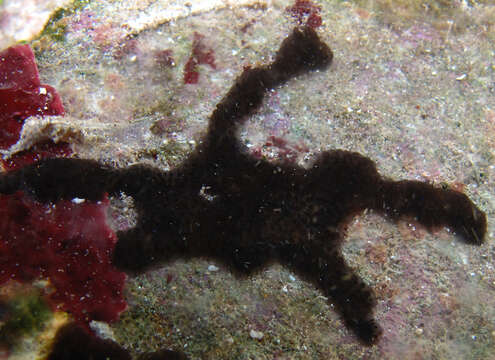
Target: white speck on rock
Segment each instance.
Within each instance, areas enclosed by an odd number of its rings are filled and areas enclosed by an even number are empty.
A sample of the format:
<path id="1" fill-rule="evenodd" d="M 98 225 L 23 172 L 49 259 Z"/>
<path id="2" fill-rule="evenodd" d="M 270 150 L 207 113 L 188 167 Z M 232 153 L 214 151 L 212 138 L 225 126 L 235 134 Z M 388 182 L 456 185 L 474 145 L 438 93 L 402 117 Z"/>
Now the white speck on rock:
<path id="1" fill-rule="evenodd" d="M 113 330 L 107 323 L 100 321 L 98 321 L 92 320 L 89 325 L 91 329 L 95 332 L 98 337 L 102 339 L 109 339 L 115 341 L 115 338 Z"/>
<path id="2" fill-rule="evenodd" d="M 208 271 L 215 272 L 219 270 L 219 268 L 217 266 L 213 265 L 209 265 L 208 267 Z"/>
<path id="3" fill-rule="evenodd" d="M 260 340 L 264 337 L 264 333 L 259 331 L 254 330 L 250 330 L 250 337 L 254 339 Z"/>

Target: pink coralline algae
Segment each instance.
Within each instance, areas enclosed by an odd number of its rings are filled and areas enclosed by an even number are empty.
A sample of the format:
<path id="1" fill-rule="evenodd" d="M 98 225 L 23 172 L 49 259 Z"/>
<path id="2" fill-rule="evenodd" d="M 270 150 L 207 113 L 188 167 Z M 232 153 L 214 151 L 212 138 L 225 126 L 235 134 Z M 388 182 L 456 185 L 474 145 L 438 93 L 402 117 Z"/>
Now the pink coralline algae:
<path id="1" fill-rule="evenodd" d="M 194 35 L 192 49 L 192 53 L 189 58 L 184 68 L 184 84 L 197 84 L 199 79 L 198 65 L 203 64 L 209 65 L 212 69 L 216 69 L 215 58 L 213 50 L 206 47 L 203 42 L 204 36 L 200 34 L 195 32 Z"/>
<path id="2" fill-rule="evenodd" d="M 82 199 L 65 200 L 43 205 L 20 191 L 13 194 L 0 196 L 0 286 L 11 280 L 28 283 L 38 279 L 48 279 L 53 290 L 47 296 L 53 309 L 69 312 L 77 322 L 87 327 L 91 320 L 114 321 L 126 306 L 122 292 L 125 280 L 124 273 L 117 271 L 110 262 L 117 236 L 106 224 L 106 212 L 109 202 L 106 196 L 100 201 L 93 202 Z M 33 53 L 28 45 L 21 45 L 0 52 L 0 148 L 6 149 L 17 141 L 25 119 L 34 115 L 64 115 L 64 110 L 61 100 L 55 89 L 47 85 L 41 85 Z M 18 153 L 7 159 L 1 159 L 5 171 L 12 171 L 45 158 L 70 156 L 72 152 L 70 145 L 66 143 L 43 142 L 35 145 L 30 150 Z"/>

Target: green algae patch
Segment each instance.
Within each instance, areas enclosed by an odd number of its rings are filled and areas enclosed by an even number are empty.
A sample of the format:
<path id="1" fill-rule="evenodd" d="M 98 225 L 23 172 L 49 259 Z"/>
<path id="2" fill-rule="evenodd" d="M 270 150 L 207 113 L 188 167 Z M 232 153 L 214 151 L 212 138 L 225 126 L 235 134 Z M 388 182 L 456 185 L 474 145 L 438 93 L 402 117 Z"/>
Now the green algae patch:
<path id="1" fill-rule="evenodd" d="M 54 13 L 48 21 L 45 27 L 41 33 L 38 39 L 47 38 L 53 41 L 58 42 L 64 42 L 67 29 L 67 23 L 65 19 L 90 3 L 93 0 L 75 0 L 72 4 L 66 7 L 63 7 L 54 12 Z"/>
<path id="2" fill-rule="evenodd" d="M 53 314 L 47 303 L 37 293 L 30 293 L 32 294 L 18 296 L 9 301 L 5 306 L 8 315 L 4 322 L 0 326 L 0 344 L 4 344 L 10 348 L 16 346 L 23 337 L 33 334 L 42 330 L 47 322 L 52 318 Z"/>

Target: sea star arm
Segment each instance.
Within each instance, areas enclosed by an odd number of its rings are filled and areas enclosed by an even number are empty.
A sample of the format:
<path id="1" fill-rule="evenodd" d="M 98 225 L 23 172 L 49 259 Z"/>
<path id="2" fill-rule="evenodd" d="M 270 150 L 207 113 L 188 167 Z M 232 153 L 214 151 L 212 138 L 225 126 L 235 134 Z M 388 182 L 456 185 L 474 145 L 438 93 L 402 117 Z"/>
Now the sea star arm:
<path id="1" fill-rule="evenodd" d="M 246 68 L 226 95 L 217 106 L 210 118 L 208 132 L 205 143 L 209 146 L 219 147 L 226 141 L 230 144 L 237 143 L 235 134 L 238 129 L 252 112 L 259 108 L 267 90 L 278 86 L 303 73 L 316 70 L 323 70 L 331 64 L 333 58 L 333 54 L 329 47 L 320 39 L 314 29 L 307 26 L 295 29 L 282 43 L 273 62 L 269 65 L 253 68 Z"/>
<path id="2" fill-rule="evenodd" d="M 92 160 L 63 158 L 44 159 L 37 163 L 26 166 L 19 170 L 6 173 L 0 176 L 0 193 L 5 194 L 11 194 L 20 190 L 29 193 L 38 200 L 43 202 L 58 201 L 56 200 L 79 198 L 90 200 L 97 200 L 101 199 L 104 193 L 108 192 L 112 193 L 112 182 L 116 180 L 116 170 Z"/>
<path id="3" fill-rule="evenodd" d="M 329 297 L 329 302 L 335 305 L 335 309 L 340 313 L 345 323 L 365 345 L 370 345 L 376 342 L 380 336 L 382 331 L 373 318 L 373 312 L 376 302 L 372 289 L 348 266 L 337 248 L 331 246 L 332 239 L 325 239 L 320 234 L 321 242 L 320 246 L 290 246 L 280 250 L 280 262 L 305 279 L 313 283 L 322 291 L 323 295 Z"/>
<path id="4" fill-rule="evenodd" d="M 321 199 L 326 199 L 327 207 L 340 209 L 331 212 L 333 219 L 344 220 L 339 218 L 340 214 L 347 216 L 357 214 L 367 208 L 371 208 L 387 215 L 393 219 L 403 219 L 412 218 L 431 231 L 446 226 L 468 244 L 482 245 L 486 232 L 487 224 L 486 215 L 463 193 L 447 188 L 436 187 L 429 183 L 411 180 L 394 181 L 383 177 L 378 173 L 374 162 L 360 154 L 341 150 L 334 150 L 320 153 L 308 175 L 307 193 L 316 189 Z"/>
<path id="5" fill-rule="evenodd" d="M 449 228 L 464 241 L 470 244 L 481 245 L 485 237 L 487 224 L 486 215 L 464 194 L 454 190 L 434 187 L 432 184 L 411 180 L 397 181 L 384 180 L 378 193 L 376 205 L 378 210 L 385 213 L 393 218 L 411 217 L 431 231 L 444 225 Z"/>
<path id="6" fill-rule="evenodd" d="M 100 200 L 105 194 L 116 195 L 122 192 L 142 202 L 154 194 L 159 196 L 162 190 L 173 184 L 173 174 L 163 173 L 149 166 L 140 164 L 121 169 L 113 168 L 94 160 L 71 158 L 50 158 L 26 166 L 18 170 L 5 173 L 0 175 L 0 194 L 11 194 L 17 191 L 25 191 L 41 202 L 55 202 L 59 200 L 70 200 L 74 198 L 79 198 L 89 200 Z"/>
<path id="7" fill-rule="evenodd" d="M 245 70 L 212 114 L 204 141 L 182 165 L 167 173 L 144 165 L 136 165 L 123 169 L 114 169 L 92 160 L 70 159 L 50 159 L 0 176 L 0 193 L 10 194 L 18 190 L 26 191 L 44 202 L 76 198 L 99 200 L 105 192 L 113 196 L 122 191 L 133 198 L 138 217 L 136 227 L 119 233 L 113 261 L 120 270 L 139 272 L 153 264 L 165 262 L 178 257 L 187 258 L 204 256 L 215 259 L 242 275 L 248 275 L 273 261 L 278 261 L 313 283 L 333 301 L 345 322 L 365 344 L 375 343 L 381 331 L 372 317 L 375 301 L 371 289 L 348 267 L 339 251 L 345 225 L 351 217 L 369 208 L 394 218 L 413 217 L 430 229 L 447 225 L 468 243 L 480 244 L 486 232 L 486 217 L 464 194 L 415 181 L 391 181 L 380 176 L 373 161 L 359 154 L 340 150 L 322 152 L 309 170 L 283 163 L 275 164 L 254 158 L 244 151 L 236 133 L 247 117 L 259 107 L 266 91 L 287 81 L 298 74 L 328 66 L 332 58 L 331 52 L 311 28 L 301 28 L 294 31 L 283 43 L 272 64 Z M 202 187 L 210 187 L 212 199 L 205 198 L 201 192 Z"/>

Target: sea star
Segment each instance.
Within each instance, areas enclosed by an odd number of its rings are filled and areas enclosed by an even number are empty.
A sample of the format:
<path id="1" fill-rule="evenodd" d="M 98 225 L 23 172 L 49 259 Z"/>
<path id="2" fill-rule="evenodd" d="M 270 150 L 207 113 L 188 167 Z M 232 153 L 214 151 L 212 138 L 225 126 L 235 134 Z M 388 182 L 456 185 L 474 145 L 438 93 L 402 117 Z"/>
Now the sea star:
<path id="1" fill-rule="evenodd" d="M 363 343 L 369 345 L 375 343 L 382 331 L 373 318 L 375 300 L 372 290 L 347 265 L 340 251 L 345 226 L 353 216 L 369 208 L 391 219 L 412 217 L 429 229 L 447 226 L 468 244 L 482 244 L 486 229 L 486 216 L 463 193 L 417 181 L 394 181 L 379 175 L 373 161 L 357 153 L 340 150 L 322 152 L 308 169 L 283 161 L 273 163 L 258 159 L 248 153 L 237 137 L 238 129 L 260 105 L 266 92 L 303 73 L 328 68 L 334 55 L 310 26 L 296 28 L 283 42 L 273 62 L 266 66 L 245 69 L 211 115 L 207 132 L 202 142 L 182 165 L 166 173 L 150 166 L 138 165 L 116 169 L 93 160 L 60 158 L 46 160 L 0 176 L 0 193 L 8 194 L 23 190 L 43 202 L 77 198 L 99 200 L 107 193 L 114 196 L 122 192 L 133 198 L 138 215 L 137 225 L 132 229 L 118 233 L 118 240 L 113 257 L 114 265 L 127 272 L 136 273 L 177 258 L 205 257 L 216 260 L 238 275 L 246 277 L 276 261 L 317 286 L 335 307 L 347 325 Z"/>

